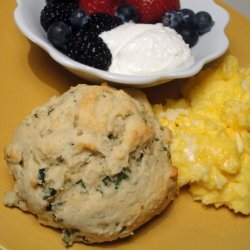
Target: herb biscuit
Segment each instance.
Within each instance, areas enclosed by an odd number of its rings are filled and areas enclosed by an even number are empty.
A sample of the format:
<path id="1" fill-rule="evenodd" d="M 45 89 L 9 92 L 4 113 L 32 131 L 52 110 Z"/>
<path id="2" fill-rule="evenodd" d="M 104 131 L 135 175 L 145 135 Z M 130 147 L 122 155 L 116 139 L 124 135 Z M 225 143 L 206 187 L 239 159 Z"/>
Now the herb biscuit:
<path id="1" fill-rule="evenodd" d="M 8 206 L 15 206 L 35 214 L 41 224 L 62 229 L 62 236 L 66 246 L 75 242 L 94 243 L 110 241 L 132 235 L 134 230 L 164 210 L 169 203 L 174 199 L 176 192 L 176 170 L 171 166 L 169 150 L 170 133 L 167 128 L 160 127 L 145 96 L 140 91 L 130 90 L 119 90 L 106 86 L 91 86 L 82 84 L 72 88 L 59 97 L 54 97 L 44 105 L 35 109 L 22 123 L 16 130 L 12 143 L 5 148 L 5 158 L 15 179 L 15 186 L 13 191 L 6 194 L 4 203 Z"/>

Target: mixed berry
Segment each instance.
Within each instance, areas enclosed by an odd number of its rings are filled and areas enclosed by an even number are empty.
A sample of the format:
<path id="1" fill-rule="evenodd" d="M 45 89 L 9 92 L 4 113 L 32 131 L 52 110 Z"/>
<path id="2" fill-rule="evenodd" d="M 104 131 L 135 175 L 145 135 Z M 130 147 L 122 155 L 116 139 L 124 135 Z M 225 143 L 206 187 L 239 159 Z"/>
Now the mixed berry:
<path id="1" fill-rule="evenodd" d="M 210 14 L 204 11 L 196 13 L 189 9 L 180 9 L 180 4 L 179 0 L 46 0 L 46 4 L 41 12 L 40 21 L 43 28 L 47 33 L 48 40 L 59 50 L 71 58 L 83 64 L 103 70 L 108 70 L 112 60 L 111 52 L 107 46 L 99 36 L 100 33 L 110 30 L 126 22 L 143 23 L 154 23 L 161 22 L 164 26 L 175 29 L 182 37 L 185 42 L 191 47 L 197 43 L 199 36 L 210 31 L 214 23 Z"/>
<path id="2" fill-rule="evenodd" d="M 181 9 L 178 11 L 174 11 L 166 12 L 162 17 L 162 22 L 164 26 L 172 28 L 176 30 L 176 32 L 180 34 L 185 42 L 191 47 L 192 47 L 197 43 L 199 36 L 209 32 L 214 24 L 214 22 L 210 14 L 204 11 L 202 11 L 195 13 L 192 10 L 188 9 Z"/>
<path id="3" fill-rule="evenodd" d="M 40 20 L 41 24 L 45 31 L 47 31 L 50 25 L 58 21 L 63 21 L 65 24 L 70 25 L 70 19 L 71 15 L 76 8 L 77 10 L 77 5 L 74 1 L 70 1 L 66 2 L 67 1 L 63 1 L 49 0 L 51 1 L 47 1 L 47 3 L 41 13 L 41 18 Z"/>

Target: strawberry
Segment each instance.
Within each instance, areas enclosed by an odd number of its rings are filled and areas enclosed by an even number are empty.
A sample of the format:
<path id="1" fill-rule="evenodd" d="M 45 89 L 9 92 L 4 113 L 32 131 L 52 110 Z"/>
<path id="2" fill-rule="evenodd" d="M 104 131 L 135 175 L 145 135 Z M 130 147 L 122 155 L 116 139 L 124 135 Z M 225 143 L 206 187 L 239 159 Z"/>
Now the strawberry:
<path id="1" fill-rule="evenodd" d="M 178 10 L 180 9 L 180 1 L 178 0 L 126 0 L 126 3 L 134 6 L 138 13 L 139 17 L 139 22 L 144 23 L 155 23 L 160 21 L 164 13 L 169 11 Z"/>
<path id="2" fill-rule="evenodd" d="M 89 14 L 100 13 L 106 13 L 113 16 L 118 6 L 121 4 L 122 0 L 79 0 L 79 8 L 82 9 L 86 10 Z"/>

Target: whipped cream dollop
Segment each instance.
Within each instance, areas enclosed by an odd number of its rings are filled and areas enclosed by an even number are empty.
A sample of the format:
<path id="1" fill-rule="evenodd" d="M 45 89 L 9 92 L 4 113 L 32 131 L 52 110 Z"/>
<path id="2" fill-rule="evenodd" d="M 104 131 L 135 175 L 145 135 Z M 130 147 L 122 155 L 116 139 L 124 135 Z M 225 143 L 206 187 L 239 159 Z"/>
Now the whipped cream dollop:
<path id="1" fill-rule="evenodd" d="M 182 38 L 176 31 L 170 28 L 166 27 L 159 23 L 157 24 L 144 24 L 126 23 L 109 31 L 104 32 L 99 35 L 104 41 L 110 49 L 112 56 L 112 63 L 109 69 L 109 72 L 129 75 L 149 75 L 153 73 L 162 72 L 170 73 L 191 65 L 194 63 L 194 58 L 191 56 L 191 52 L 189 47 Z"/>

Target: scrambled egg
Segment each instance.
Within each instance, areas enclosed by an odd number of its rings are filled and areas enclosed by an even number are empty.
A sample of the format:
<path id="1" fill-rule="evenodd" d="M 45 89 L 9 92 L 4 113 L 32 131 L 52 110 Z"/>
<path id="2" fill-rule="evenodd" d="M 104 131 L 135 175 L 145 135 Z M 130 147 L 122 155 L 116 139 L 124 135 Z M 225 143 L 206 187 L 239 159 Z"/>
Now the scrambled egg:
<path id="1" fill-rule="evenodd" d="M 172 162 L 178 169 L 179 175 L 178 183 L 179 187 L 189 184 L 194 200 L 199 200 L 206 205 L 213 204 L 217 207 L 224 205 L 237 212 L 248 215 L 250 212 L 250 68 L 240 69 L 236 58 L 228 56 L 218 68 L 205 70 L 195 77 L 191 78 L 188 82 L 182 89 L 183 99 L 175 100 L 168 99 L 165 105 L 155 105 L 154 109 L 160 121 L 161 125 L 169 127 L 172 131 L 172 142 L 170 147 Z"/>

